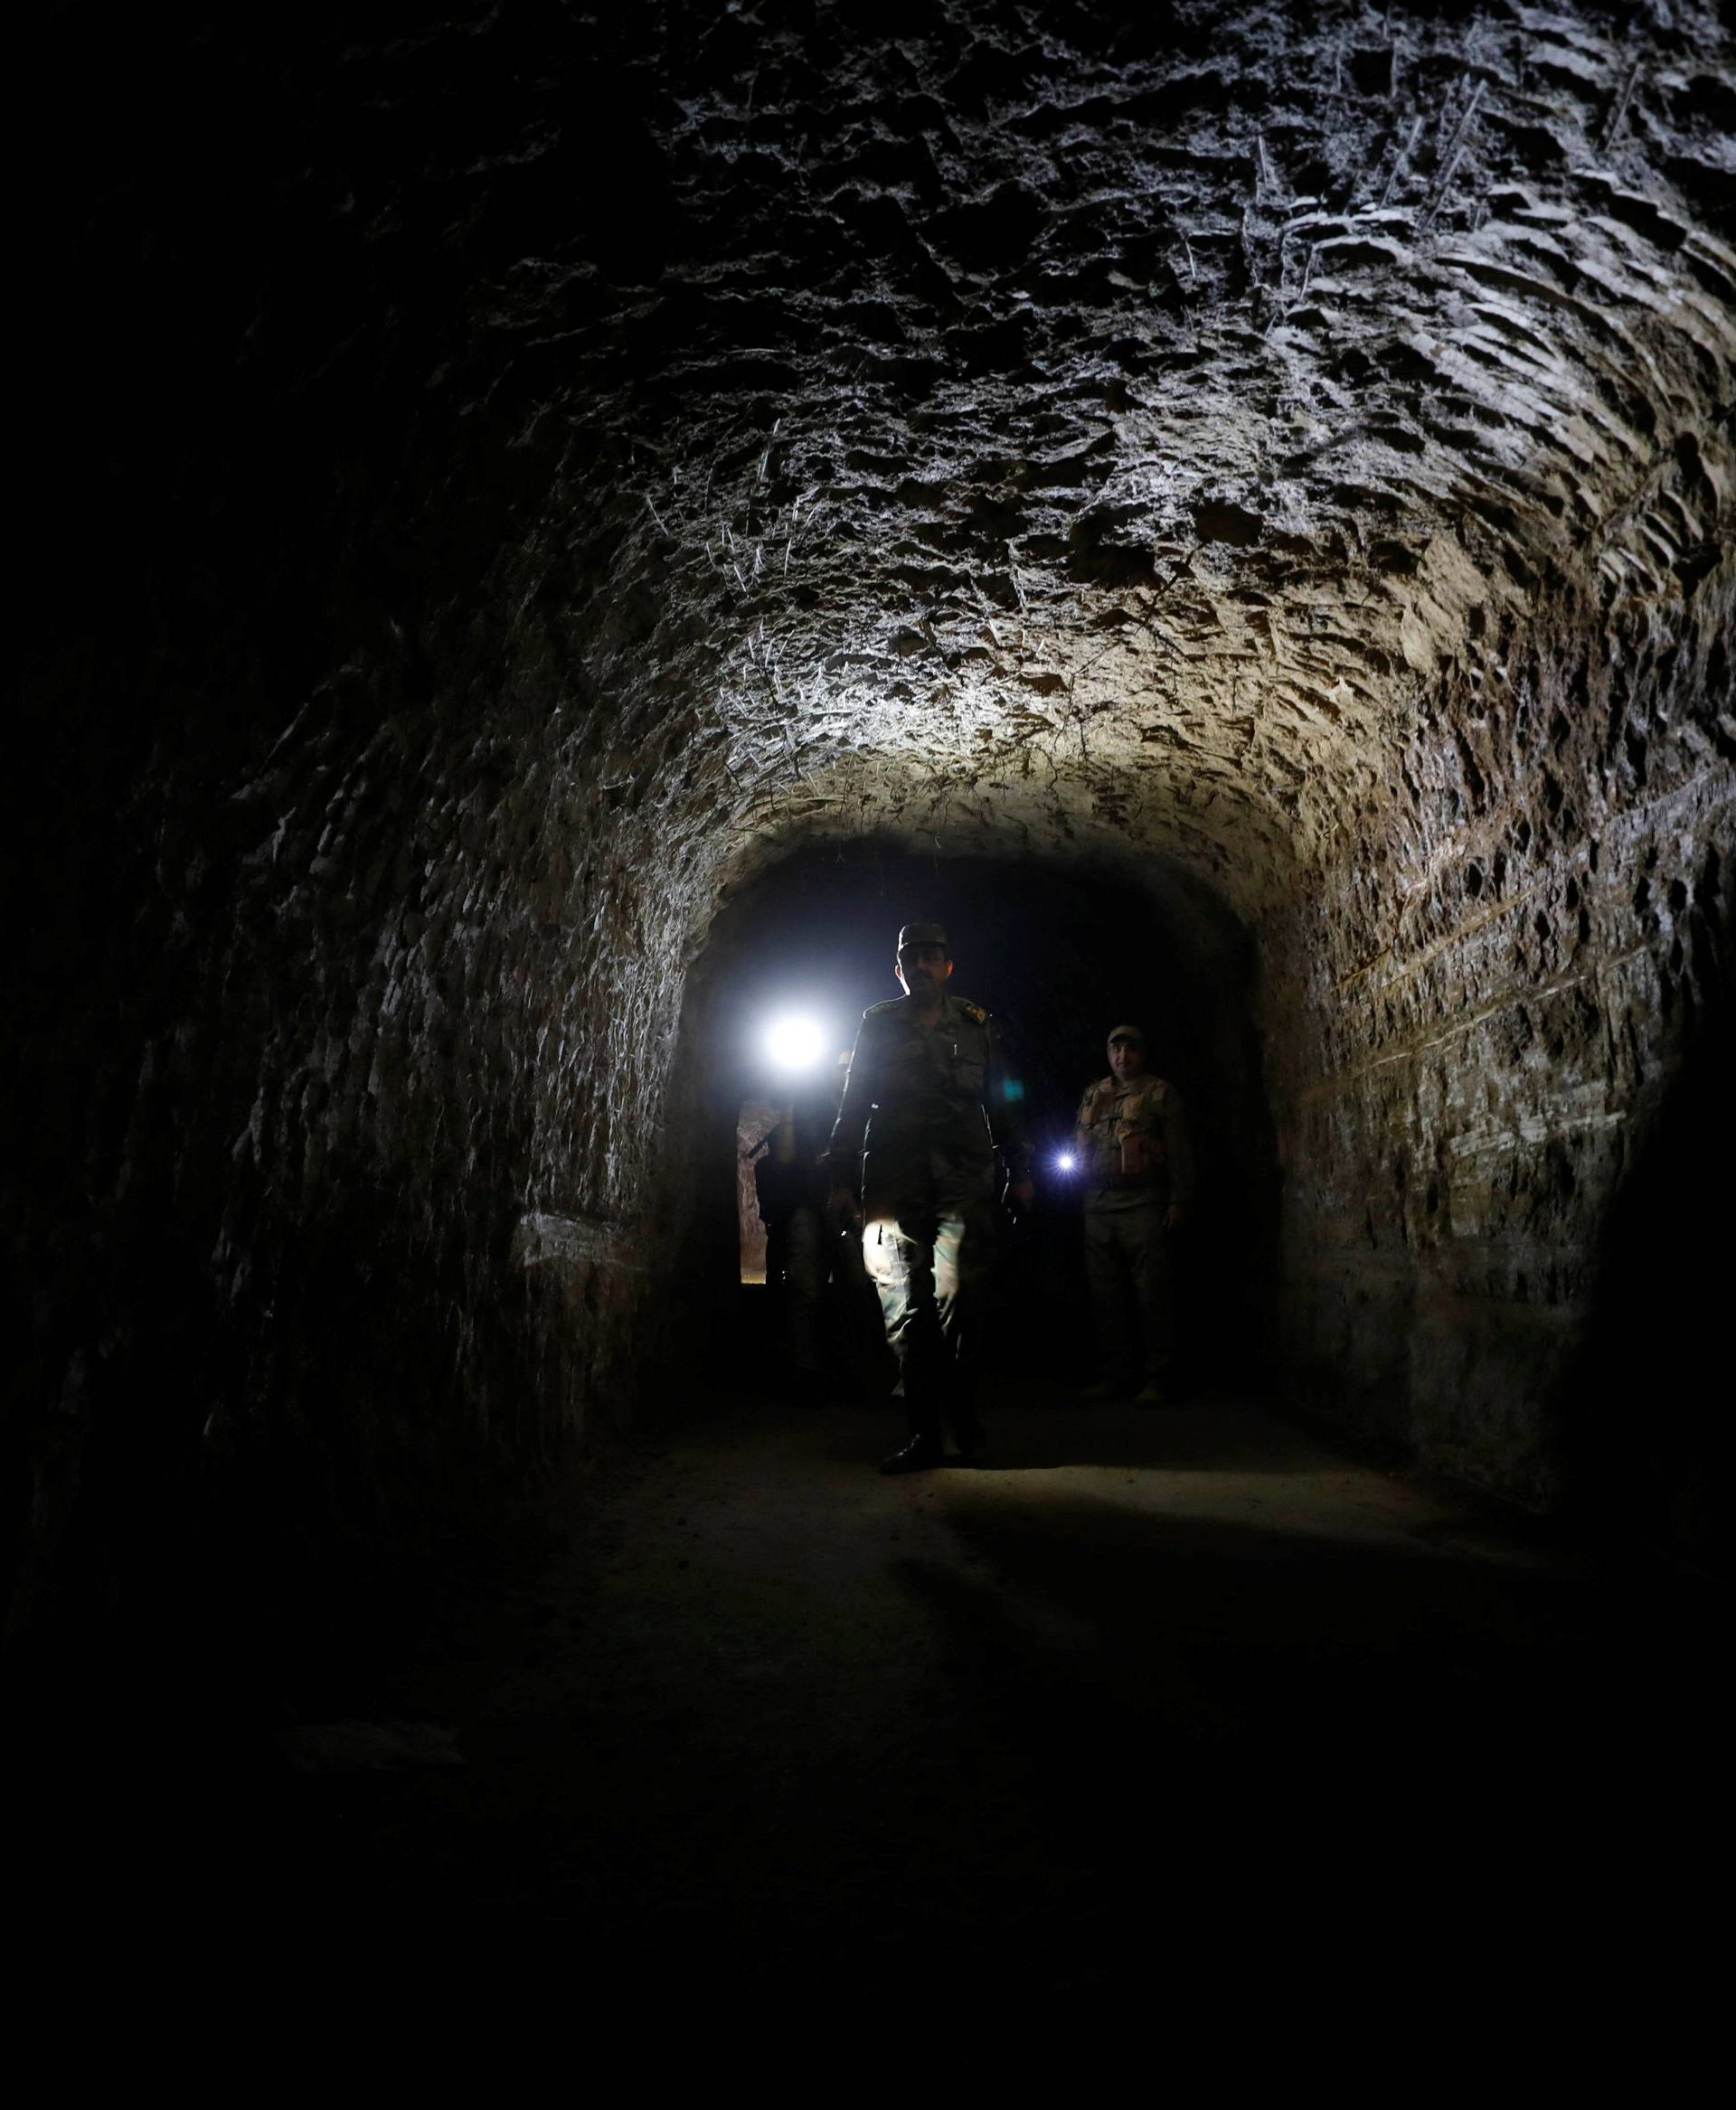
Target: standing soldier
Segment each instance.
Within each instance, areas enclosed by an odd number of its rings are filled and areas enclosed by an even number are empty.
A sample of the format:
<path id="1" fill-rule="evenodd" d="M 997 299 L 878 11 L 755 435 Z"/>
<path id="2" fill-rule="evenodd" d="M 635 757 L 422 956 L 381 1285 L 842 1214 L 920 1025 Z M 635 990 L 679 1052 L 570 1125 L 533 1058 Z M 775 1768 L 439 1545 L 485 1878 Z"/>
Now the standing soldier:
<path id="1" fill-rule="evenodd" d="M 869 1008 L 863 1017 L 831 1144 L 832 1215 L 836 1223 L 861 1222 L 863 1255 L 902 1379 L 910 1441 L 881 1463 L 882 1473 L 910 1473 L 943 1463 L 942 1425 L 948 1422 L 966 1462 L 979 1462 L 986 1447 L 976 1400 L 976 1340 L 994 1231 L 994 1152 L 999 1147 L 1007 1163 L 1010 1195 L 1023 1207 L 1032 1201 L 1028 1151 L 991 1020 L 984 1010 L 946 992 L 953 966 L 946 933 L 938 923 L 913 923 L 900 931 L 895 971 L 906 995 Z M 860 1211 L 853 1191 L 860 1163 L 863 1191 Z"/>
<path id="2" fill-rule="evenodd" d="M 1074 1142 L 1087 1191 L 1084 1214 L 1087 1270 L 1096 1327 L 1100 1377 L 1081 1397 L 1099 1403 L 1127 1394 L 1142 1379 L 1133 1403 L 1145 1408 L 1165 1404 L 1165 1380 L 1172 1360 L 1174 1327 L 1168 1239 L 1185 1220 L 1194 1200 L 1194 1168 L 1182 1104 L 1174 1086 L 1146 1072 L 1146 1039 L 1137 1024 L 1115 1026 L 1108 1039 L 1111 1073 L 1087 1088 L 1077 1114 Z M 1130 1323 L 1129 1303 L 1137 1313 L 1137 1330 Z"/>

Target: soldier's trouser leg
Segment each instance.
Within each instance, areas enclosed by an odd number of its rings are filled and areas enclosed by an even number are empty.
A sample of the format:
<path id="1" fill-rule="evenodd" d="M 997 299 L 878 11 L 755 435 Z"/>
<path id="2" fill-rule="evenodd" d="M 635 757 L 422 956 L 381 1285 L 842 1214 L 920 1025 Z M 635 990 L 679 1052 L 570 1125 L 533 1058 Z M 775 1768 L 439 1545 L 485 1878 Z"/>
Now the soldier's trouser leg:
<path id="1" fill-rule="evenodd" d="M 1145 1378 L 1162 1382 L 1173 1359 L 1174 1314 L 1168 1236 L 1163 1223 L 1164 1207 L 1155 1200 L 1126 1211 L 1117 1232 L 1125 1258 L 1140 1323 Z"/>
<path id="2" fill-rule="evenodd" d="M 866 1223 L 863 1234 L 863 1260 L 880 1299 L 887 1337 L 899 1366 L 910 1434 L 939 1444 L 940 1437 L 941 1363 L 945 1352 L 937 1303 L 933 1223 L 902 1225 L 889 1220 Z"/>
<path id="3" fill-rule="evenodd" d="M 852 1387 L 873 1398 L 883 1395 L 894 1380 L 889 1372 L 892 1359 L 876 1288 L 867 1272 L 860 1242 L 841 1237 L 831 1243 L 844 1350 Z"/>
<path id="4" fill-rule="evenodd" d="M 829 1264 L 826 1230 L 819 1210 L 804 1206 L 792 1210 L 788 1223 L 785 1251 L 786 1336 L 790 1371 L 798 1380 L 819 1380 L 825 1371 L 824 1296 Z"/>
<path id="5" fill-rule="evenodd" d="M 934 1261 L 938 1314 L 944 1349 L 942 1408 L 961 1450 L 967 1453 L 979 1449 L 985 1440 L 977 1403 L 978 1331 L 986 1307 L 985 1295 L 991 1264 L 992 1215 L 988 1207 L 965 1203 L 939 1214 L 936 1226 Z"/>
<path id="6" fill-rule="evenodd" d="M 1112 1384 L 1128 1385 L 1136 1367 L 1136 1344 L 1132 1338 L 1128 1313 L 1129 1281 L 1127 1262 L 1118 1233 L 1118 1210 L 1096 1207 L 1088 1202 L 1084 1216 L 1086 1265 L 1097 1344 L 1099 1374 Z"/>

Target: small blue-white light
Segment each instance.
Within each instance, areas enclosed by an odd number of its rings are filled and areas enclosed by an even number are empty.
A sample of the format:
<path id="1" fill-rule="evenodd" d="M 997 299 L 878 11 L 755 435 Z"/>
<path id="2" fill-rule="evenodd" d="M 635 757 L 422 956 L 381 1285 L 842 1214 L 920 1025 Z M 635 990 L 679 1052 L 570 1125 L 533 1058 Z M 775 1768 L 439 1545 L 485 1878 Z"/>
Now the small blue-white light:
<path id="1" fill-rule="evenodd" d="M 1062 1152 L 1054 1159 L 1054 1165 L 1057 1172 L 1071 1173 L 1077 1168 L 1077 1158 L 1072 1152 Z"/>

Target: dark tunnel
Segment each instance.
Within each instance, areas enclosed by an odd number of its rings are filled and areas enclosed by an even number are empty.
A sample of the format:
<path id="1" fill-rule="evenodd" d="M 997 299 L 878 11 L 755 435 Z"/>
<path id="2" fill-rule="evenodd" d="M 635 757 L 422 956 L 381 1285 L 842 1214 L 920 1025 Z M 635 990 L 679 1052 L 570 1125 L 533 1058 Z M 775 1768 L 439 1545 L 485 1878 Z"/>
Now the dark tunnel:
<path id="1" fill-rule="evenodd" d="M 1083 1087 L 1105 1074 L 1109 1028 L 1132 1020 L 1148 1032 L 1152 1066 L 1183 1093 L 1200 1162 L 1201 1201 L 1177 1263 L 1179 1297 L 1192 1314 L 1184 1343 L 1190 1376 L 1209 1389 L 1269 1385 L 1276 1359 L 1278 1168 L 1250 986 L 1257 956 L 1250 936 L 1197 879 L 1156 862 L 1145 871 L 1016 854 L 948 856 L 870 840 L 797 851 L 731 891 L 692 975 L 675 1074 L 693 1077 L 692 1142 L 676 1127 L 672 1146 L 693 1164 L 696 1220 L 686 1265 L 693 1281 L 734 1291 L 738 1108 L 779 1094 L 762 1046 L 766 1024 L 784 1012 L 811 1013 L 826 1025 L 827 1048 L 849 1049 L 863 1009 L 900 993 L 892 969 L 897 933 L 903 923 L 932 915 L 954 934 L 958 989 L 992 1010 L 1020 1073 L 1024 1122 L 1034 1145 L 1038 1205 L 1027 1224 L 1005 1222 L 992 1359 L 1064 1383 L 1079 1376 L 1090 1325 L 1079 1249 L 1079 1182 L 1060 1165 Z"/>
<path id="2" fill-rule="evenodd" d="M 1727 1581 L 1736 446 L 1736 48 L 1716 0 L 1229 5 L 1216 0 L 669 0 L 404 5 L 322 16 L 52 5 L 18 33 L 14 716 L 0 808 L 13 975 L 0 1040 L 8 1361 L 0 1456 L 6 1687 L 41 1954 L 76 1930 L 81 1899 L 257 1957 L 350 1947 L 579 1960 L 609 1992 L 665 1978 L 742 1993 L 759 1960 L 811 1991 L 833 1970 L 892 2011 L 910 1958 L 952 1958 L 959 1999 L 1146 1994 L 1191 1969 L 1151 1898 L 1240 1956 L 1256 1926 L 1342 1986 L 1388 1986 L 1404 1957 L 1515 1959 L 1527 1924 L 1579 1990 L 1718 1878 L 1715 1637 Z M 788 1305 L 741 1274 L 773 1015 L 811 1014 L 827 1057 L 887 998 L 899 927 L 937 918 L 952 937 L 958 990 L 995 1014 L 1036 1146 L 1033 1205 L 996 1218 L 983 1360 L 989 1447 L 878 1475 L 902 1411 L 886 1380 L 809 1413 L 786 1386 Z M 1082 1192 L 1057 1161 L 1112 1023 L 1132 1019 L 1189 1113 L 1201 1189 L 1170 1242 L 1179 1342 L 1168 1399 L 1091 1400 Z"/>

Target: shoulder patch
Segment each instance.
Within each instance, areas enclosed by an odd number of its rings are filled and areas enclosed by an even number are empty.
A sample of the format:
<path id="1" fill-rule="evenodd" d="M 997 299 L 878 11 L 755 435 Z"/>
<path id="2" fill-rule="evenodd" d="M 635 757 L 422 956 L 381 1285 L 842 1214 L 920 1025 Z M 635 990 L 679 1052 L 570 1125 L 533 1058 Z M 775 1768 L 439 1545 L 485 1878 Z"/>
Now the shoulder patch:
<path id="1" fill-rule="evenodd" d="M 967 1017 L 979 1025 L 988 1023 L 990 1015 L 985 1008 L 967 1000 L 958 999 L 958 1007 Z"/>

